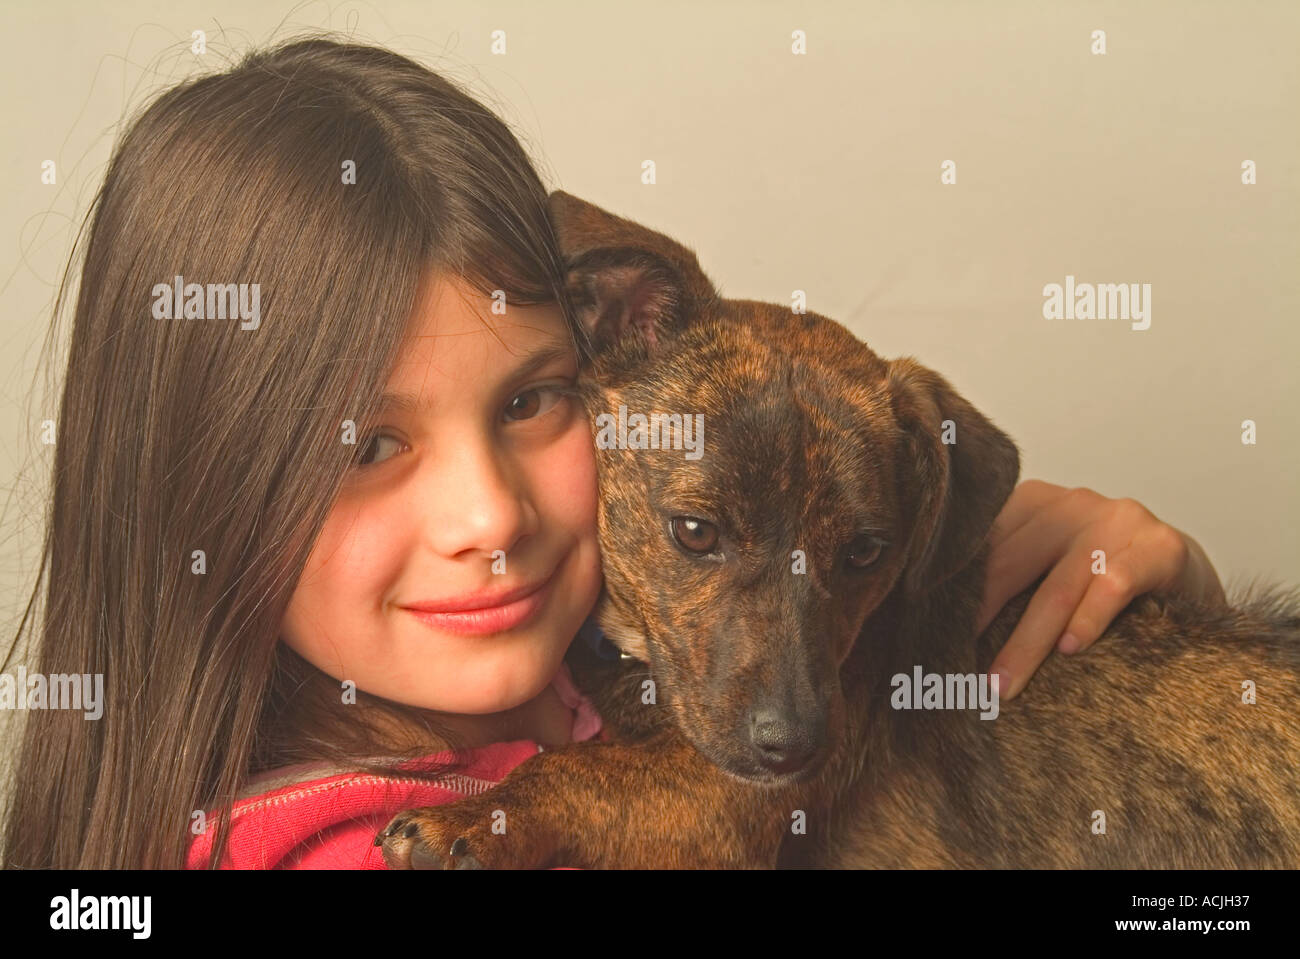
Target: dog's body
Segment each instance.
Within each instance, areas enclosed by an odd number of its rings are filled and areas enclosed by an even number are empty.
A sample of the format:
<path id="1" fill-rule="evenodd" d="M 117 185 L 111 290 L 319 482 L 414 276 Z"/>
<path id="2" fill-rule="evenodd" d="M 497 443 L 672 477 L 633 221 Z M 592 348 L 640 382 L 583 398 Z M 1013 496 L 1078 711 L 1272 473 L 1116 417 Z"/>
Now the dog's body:
<path id="1" fill-rule="evenodd" d="M 892 687 L 880 680 L 852 683 L 850 676 L 880 675 L 855 655 L 842 667 L 849 720 L 840 743 L 817 782 L 751 797 L 742 784 L 687 820 L 692 804 L 678 803 L 671 815 L 684 843 L 708 834 L 719 809 L 732 809 L 739 823 L 773 819 L 785 840 L 780 864 L 861 867 L 1207 868 L 1240 866 L 1293 867 L 1300 862 L 1300 776 L 1296 770 L 1295 666 L 1298 618 L 1281 603 L 1262 596 L 1248 608 L 1214 612 L 1182 599 L 1147 596 L 1135 600 L 1085 656 L 1049 658 L 1018 699 L 1003 706 L 996 720 L 981 720 L 975 710 L 902 711 L 891 708 Z M 645 666 L 603 663 L 584 652 L 574 660 L 575 675 L 622 737 L 645 737 L 647 712 L 639 697 Z M 946 663 L 935 661 L 926 671 L 961 672 L 986 668 L 1017 622 L 1036 585 L 1011 601 L 982 635 Z M 656 797 L 685 795 L 692 785 L 658 771 Z M 973 619 L 983 563 L 971 566 L 965 614 Z M 808 836 L 790 835 L 792 809 L 808 812 Z M 768 865 L 742 856 L 739 862 L 715 859 L 701 843 L 700 864 Z M 565 781 L 583 775 L 582 746 L 561 752 L 574 760 Z M 1242 702 L 1242 681 L 1256 681 L 1259 695 L 1252 706 Z M 601 831 L 632 828 L 613 814 L 595 827 Z M 604 865 L 652 865 L 662 853 L 649 849 L 636 862 Z M 683 780 L 701 773 L 695 764 L 678 761 Z M 692 863 L 669 842 L 676 865 Z M 1105 814 L 1105 833 L 1094 832 L 1098 810 Z M 912 672 L 900 650 L 898 672 Z"/>
<path id="2" fill-rule="evenodd" d="M 684 246 L 562 193 L 551 204 L 572 271 L 574 302 L 592 328 L 598 356 L 583 382 L 588 410 L 704 414 L 705 456 L 696 463 L 669 449 L 597 450 L 601 487 L 600 530 L 607 585 L 596 618 L 629 659 L 608 662 L 575 645 L 570 664 L 615 737 L 541 753 L 484 796 L 399 816 L 381 836 L 390 865 L 654 867 L 1207 867 L 1300 865 L 1300 613 L 1293 593 L 1260 596 L 1225 612 L 1170 597 L 1139 596 L 1084 656 L 1049 658 L 1020 696 L 989 720 L 976 708 L 923 709 L 896 677 L 983 674 L 1017 622 L 1034 588 L 1018 597 L 976 638 L 989 527 L 1019 476 L 1016 446 L 938 376 L 908 358 L 886 363 L 831 320 L 752 301 L 721 299 Z M 506 810 L 506 832 L 491 829 L 496 809 Z"/>

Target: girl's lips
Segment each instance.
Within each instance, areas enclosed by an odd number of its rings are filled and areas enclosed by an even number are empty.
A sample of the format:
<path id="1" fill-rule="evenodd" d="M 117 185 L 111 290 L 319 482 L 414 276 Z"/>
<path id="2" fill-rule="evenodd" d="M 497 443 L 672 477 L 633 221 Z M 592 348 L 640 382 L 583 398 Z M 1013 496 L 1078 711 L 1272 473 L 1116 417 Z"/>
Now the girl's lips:
<path id="1" fill-rule="evenodd" d="M 410 607 L 401 607 L 429 627 L 464 635 L 490 635 L 517 627 L 534 617 L 549 597 L 555 576 L 554 570 L 551 575 L 533 591 L 528 594 L 505 604 L 455 612 L 433 612 Z"/>

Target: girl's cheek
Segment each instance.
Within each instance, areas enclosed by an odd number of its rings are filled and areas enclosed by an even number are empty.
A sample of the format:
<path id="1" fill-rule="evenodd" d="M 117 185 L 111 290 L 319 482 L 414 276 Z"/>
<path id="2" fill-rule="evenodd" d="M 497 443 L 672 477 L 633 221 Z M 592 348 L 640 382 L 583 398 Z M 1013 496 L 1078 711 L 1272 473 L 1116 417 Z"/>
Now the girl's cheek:
<path id="1" fill-rule="evenodd" d="M 594 443 L 586 419 L 578 416 L 575 426 L 566 432 L 560 441 L 549 448 L 545 461 L 539 464 L 540 489 L 550 491 L 550 499 L 556 511 L 576 533 L 595 535 L 597 516 L 597 497 L 598 493 Z"/>
<path id="2" fill-rule="evenodd" d="M 340 678 L 379 654 L 381 633 L 374 630 L 374 616 L 390 598 L 395 576 L 393 559 L 399 547 L 395 541 L 404 524 L 383 522 L 383 514 L 372 502 L 359 507 L 338 502 L 321 530 L 290 603 L 280 632 L 288 646 L 325 672 Z"/>
<path id="3" fill-rule="evenodd" d="M 397 517 L 387 517 L 378 504 L 352 505 L 338 503 L 322 530 L 300 581 L 299 594 L 306 590 L 312 606 L 348 605 L 355 609 L 371 606 L 381 601 L 396 575 L 395 560 L 399 550 L 398 538 L 410 525 L 399 522 Z"/>

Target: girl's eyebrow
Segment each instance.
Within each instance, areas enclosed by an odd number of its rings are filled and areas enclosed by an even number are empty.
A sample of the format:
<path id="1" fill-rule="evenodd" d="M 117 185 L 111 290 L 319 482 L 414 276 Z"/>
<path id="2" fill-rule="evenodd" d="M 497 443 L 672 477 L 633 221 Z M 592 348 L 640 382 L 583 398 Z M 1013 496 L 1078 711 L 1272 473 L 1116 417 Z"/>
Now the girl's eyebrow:
<path id="1" fill-rule="evenodd" d="M 539 369 L 559 360 L 574 357 L 574 348 L 559 341 L 541 347 L 524 355 L 524 359 L 507 375 L 510 381 L 522 380 Z M 427 410 L 429 404 L 418 394 L 404 391 L 383 393 L 380 399 L 380 408 L 385 411 L 416 413 Z"/>

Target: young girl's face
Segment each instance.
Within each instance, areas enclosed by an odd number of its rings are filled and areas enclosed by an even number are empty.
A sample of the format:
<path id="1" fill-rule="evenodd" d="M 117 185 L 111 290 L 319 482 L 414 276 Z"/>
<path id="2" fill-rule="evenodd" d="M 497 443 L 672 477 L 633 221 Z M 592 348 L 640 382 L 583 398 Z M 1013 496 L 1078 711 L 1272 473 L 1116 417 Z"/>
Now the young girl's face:
<path id="1" fill-rule="evenodd" d="M 508 306 L 505 315 L 493 315 L 490 299 L 453 280 L 431 279 L 425 286 L 410 335 L 386 387 L 386 406 L 377 421 L 357 425 L 355 463 L 310 556 L 283 621 L 282 639 L 317 668 L 368 693 L 411 706 L 458 714 L 489 714 L 519 706 L 542 692 L 558 672 L 564 653 L 598 596 L 602 581 L 596 533 L 596 479 L 592 437 L 580 401 L 555 390 L 574 383 L 577 359 L 559 306 Z"/>

